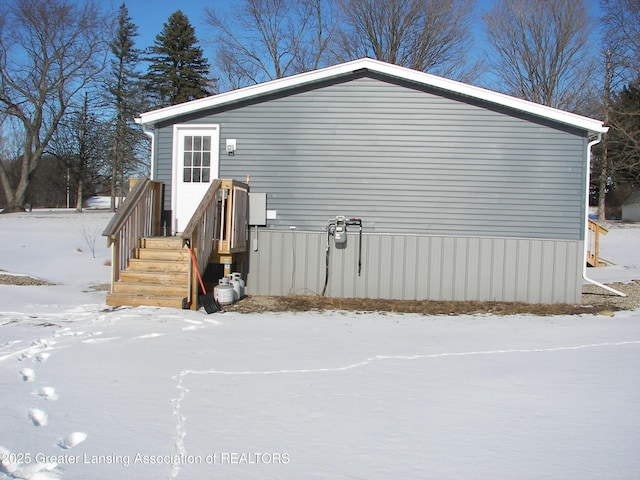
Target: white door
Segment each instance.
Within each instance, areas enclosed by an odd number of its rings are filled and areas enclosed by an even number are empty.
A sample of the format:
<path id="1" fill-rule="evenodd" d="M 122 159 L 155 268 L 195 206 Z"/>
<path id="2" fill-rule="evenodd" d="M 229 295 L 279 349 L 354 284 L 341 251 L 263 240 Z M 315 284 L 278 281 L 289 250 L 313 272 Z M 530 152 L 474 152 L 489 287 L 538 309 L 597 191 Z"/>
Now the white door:
<path id="1" fill-rule="evenodd" d="M 219 126 L 215 125 L 205 126 L 184 126 L 175 125 L 174 130 L 174 160 L 173 177 L 175 181 L 175 193 L 172 203 L 174 214 L 174 225 L 176 232 L 183 232 L 190 220 L 192 215 L 214 179 L 218 177 L 219 161 Z"/>

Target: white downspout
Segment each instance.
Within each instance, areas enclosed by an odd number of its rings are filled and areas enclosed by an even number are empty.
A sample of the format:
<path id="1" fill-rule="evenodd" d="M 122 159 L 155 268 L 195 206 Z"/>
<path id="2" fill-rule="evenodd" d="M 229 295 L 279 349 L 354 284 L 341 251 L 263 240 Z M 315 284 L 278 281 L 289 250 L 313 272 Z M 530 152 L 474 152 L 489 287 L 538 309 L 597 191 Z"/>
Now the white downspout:
<path id="1" fill-rule="evenodd" d="M 135 122 L 141 125 L 144 133 L 151 138 L 150 161 L 150 172 L 149 176 L 150 180 L 155 180 L 154 170 L 155 164 L 155 134 L 153 129 L 149 130 L 146 125 L 142 124 L 140 118 L 136 118 Z"/>
<path id="2" fill-rule="evenodd" d="M 587 257 L 588 253 L 589 219 L 589 203 L 590 183 L 591 161 L 591 151 L 592 147 L 600 142 L 602 138 L 602 133 L 598 133 L 596 139 L 588 143 L 587 150 L 587 160 L 586 165 L 587 169 L 585 177 L 586 177 L 585 194 L 585 209 L 584 232 L 584 244 L 583 267 L 583 272 L 582 276 L 585 281 L 600 287 L 622 297 L 626 297 L 626 294 L 587 277 Z"/>

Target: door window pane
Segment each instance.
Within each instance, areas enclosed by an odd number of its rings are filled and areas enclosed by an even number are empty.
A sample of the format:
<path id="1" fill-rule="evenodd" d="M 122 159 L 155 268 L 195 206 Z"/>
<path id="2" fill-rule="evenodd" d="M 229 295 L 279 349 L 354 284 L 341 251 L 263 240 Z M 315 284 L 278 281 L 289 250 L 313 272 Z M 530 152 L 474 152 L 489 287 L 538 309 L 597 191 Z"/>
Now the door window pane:
<path id="1" fill-rule="evenodd" d="M 201 182 L 206 183 L 210 182 L 211 150 L 212 145 L 211 136 L 206 135 L 202 136 L 197 135 L 195 136 L 184 136 L 184 142 L 183 165 L 183 182 Z"/>

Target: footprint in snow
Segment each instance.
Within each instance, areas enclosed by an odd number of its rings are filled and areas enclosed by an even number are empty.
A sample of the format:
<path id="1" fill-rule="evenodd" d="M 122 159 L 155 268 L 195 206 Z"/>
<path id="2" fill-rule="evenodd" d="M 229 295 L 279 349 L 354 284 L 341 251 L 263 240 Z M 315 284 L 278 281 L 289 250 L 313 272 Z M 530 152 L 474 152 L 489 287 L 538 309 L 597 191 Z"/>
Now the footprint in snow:
<path id="1" fill-rule="evenodd" d="M 0 445 L 0 472 L 12 476 L 17 471 L 19 464 L 14 460 L 16 456 L 11 454 L 12 452 Z"/>
<path id="2" fill-rule="evenodd" d="M 22 381 L 29 382 L 33 381 L 36 375 L 34 370 L 30 368 L 24 368 L 18 372 L 22 375 L 23 379 L 24 380 Z"/>
<path id="3" fill-rule="evenodd" d="M 29 417 L 35 426 L 46 426 L 48 423 L 48 416 L 45 412 L 41 410 L 36 408 L 29 409 Z"/>
<path id="4" fill-rule="evenodd" d="M 71 330 L 70 326 L 59 330 L 51 336 L 54 338 L 58 338 L 62 336 L 67 336 Z"/>
<path id="5" fill-rule="evenodd" d="M 50 354 L 42 351 L 44 349 L 50 349 L 56 342 L 43 339 L 32 342 L 31 347 L 21 352 L 17 358 L 18 361 L 31 360 L 35 362 L 43 362 L 47 360 Z"/>
<path id="6" fill-rule="evenodd" d="M 38 354 L 34 357 L 35 362 L 44 363 L 49 359 L 50 355 L 50 354 L 46 352 L 43 352 Z"/>
<path id="7" fill-rule="evenodd" d="M 47 400 L 51 401 L 55 401 L 58 399 L 58 395 L 53 387 L 42 387 L 37 394 L 38 396 Z"/>
<path id="8" fill-rule="evenodd" d="M 59 464 L 51 462 L 49 463 L 33 463 L 20 466 L 12 476 L 17 479 L 40 480 L 57 480 L 61 477 L 55 472 Z"/>
<path id="9" fill-rule="evenodd" d="M 33 349 L 30 349 L 25 352 L 22 352 L 17 358 L 17 360 L 21 362 L 25 360 L 32 359 L 34 355 L 34 353 Z"/>
<path id="10" fill-rule="evenodd" d="M 69 449 L 73 448 L 87 439 L 87 434 L 83 432 L 73 432 L 68 435 L 64 438 L 60 439 L 57 444 L 60 448 L 65 449 Z"/>

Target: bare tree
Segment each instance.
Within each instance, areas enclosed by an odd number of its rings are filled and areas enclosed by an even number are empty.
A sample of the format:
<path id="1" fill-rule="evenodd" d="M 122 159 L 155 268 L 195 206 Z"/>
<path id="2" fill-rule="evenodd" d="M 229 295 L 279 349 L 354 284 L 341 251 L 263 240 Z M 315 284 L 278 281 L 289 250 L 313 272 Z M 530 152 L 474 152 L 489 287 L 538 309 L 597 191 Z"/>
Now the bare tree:
<path id="1" fill-rule="evenodd" d="M 609 153 L 610 147 L 610 143 L 608 140 L 608 135 L 605 134 L 602 142 L 595 147 L 591 165 L 591 184 L 595 184 L 598 200 L 598 220 L 602 221 L 606 220 L 606 194 L 609 188 L 611 168 L 611 161 Z M 600 110 L 604 112 L 604 121 L 606 125 L 610 124 L 612 97 L 612 75 L 613 71 L 610 50 L 605 50 L 604 89 L 602 99 L 604 103 Z"/>
<path id="2" fill-rule="evenodd" d="M 470 81 L 477 73 L 478 65 L 469 65 L 467 53 L 472 50 L 471 22 L 473 11 L 473 0 L 337 0 L 341 11 L 340 28 L 331 47 L 337 61 L 345 61 L 365 57 L 369 57 L 421 71 L 432 73 L 451 78 Z"/>
<path id="3" fill-rule="evenodd" d="M 224 11 L 220 9 L 206 8 L 204 21 L 215 33 L 214 42 L 216 53 L 216 61 L 224 86 L 233 89 L 314 69 L 323 65 L 328 43 L 332 33 L 331 1 L 326 0 L 241 0 Z"/>
<path id="4" fill-rule="evenodd" d="M 68 172 L 66 168 L 58 159 L 51 155 L 44 153 L 39 163 L 30 180 L 25 200 L 27 208 L 50 207 L 58 208 L 71 205 L 71 192 L 68 181 Z"/>
<path id="5" fill-rule="evenodd" d="M 10 181 L 4 163 L 0 163 L 0 181 L 5 192 L 6 204 L 5 213 L 22 209 L 30 178 L 74 96 L 101 72 L 105 56 L 106 21 L 100 15 L 98 5 L 89 1 L 80 3 L 67 0 L 16 0 L 9 3 L 3 2 L 0 7 L 0 105 L 5 121 L 17 123 L 21 126 L 23 144 L 20 155 L 20 173 L 16 185 Z"/>
<path id="6" fill-rule="evenodd" d="M 640 75 L 640 0 L 601 0 L 601 9 L 603 13 L 602 23 L 603 27 L 603 38 L 604 50 L 608 53 L 612 71 L 611 74 L 612 90 L 618 90 L 627 84 L 638 79 Z"/>
<path id="7" fill-rule="evenodd" d="M 640 104 L 638 104 L 638 90 L 640 83 L 640 0 L 601 0 L 603 36 L 603 55 L 605 59 L 605 78 L 602 109 L 604 113 L 605 123 L 611 128 L 604 137 L 603 146 L 594 158 L 592 175 L 596 180 L 596 189 L 598 197 L 598 216 L 601 221 L 606 219 L 607 193 L 627 185 L 633 187 L 640 185 L 640 130 L 638 120 L 640 116 Z"/>
<path id="8" fill-rule="evenodd" d="M 87 191 L 92 192 L 96 185 L 104 179 L 102 172 L 108 168 L 107 158 L 109 157 L 108 135 L 106 134 L 109 130 L 105 124 L 98 119 L 96 114 L 91 112 L 88 93 L 85 93 L 82 105 L 75 111 L 69 113 L 58 126 L 50 144 L 48 150 L 66 169 L 70 189 L 71 183 L 75 188 L 76 211 L 82 212 L 85 195 Z"/>
<path id="9" fill-rule="evenodd" d="M 594 60 L 589 43 L 589 37 L 592 27 L 585 0 L 504 0 L 497 3 L 484 17 L 489 43 L 492 48 L 489 57 L 492 65 L 505 93 L 548 106 L 574 111 L 580 111 L 582 102 L 593 81 Z"/>
<path id="10" fill-rule="evenodd" d="M 17 139 L 20 133 L 16 125 L 9 122 L 5 114 L 0 117 L 0 162 L 4 169 L 4 174 L 9 184 L 15 184 L 19 176 L 19 161 L 21 148 Z M 3 182 L 0 181 L 0 192 L 2 192 L 2 196 L 0 199 L 0 208 L 6 208 L 6 196 L 4 192 Z"/>
<path id="11" fill-rule="evenodd" d="M 612 101 L 612 113 L 610 118 L 611 130 L 610 128 L 611 137 L 609 141 L 611 154 L 615 164 L 616 176 L 613 181 L 620 181 L 624 183 L 629 183 L 635 187 L 640 187 L 640 79 L 623 88 Z"/>

